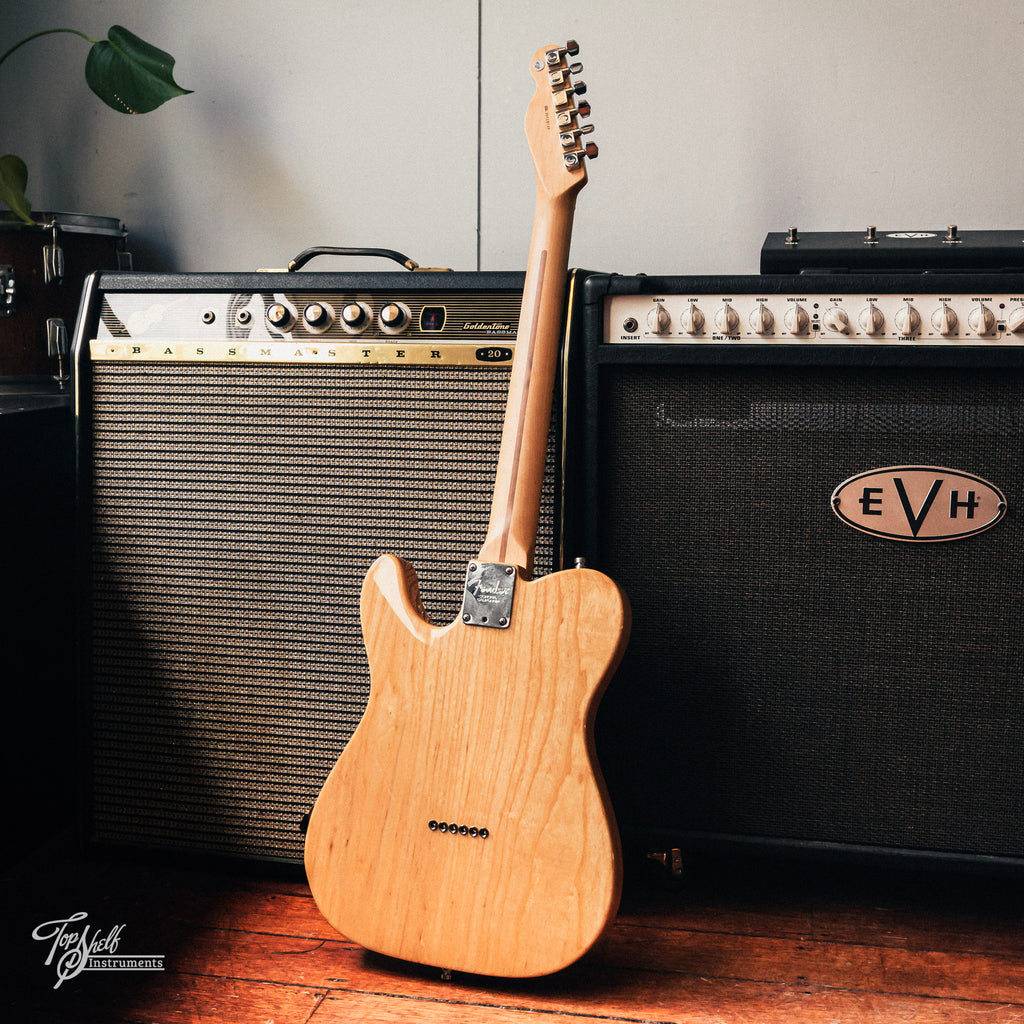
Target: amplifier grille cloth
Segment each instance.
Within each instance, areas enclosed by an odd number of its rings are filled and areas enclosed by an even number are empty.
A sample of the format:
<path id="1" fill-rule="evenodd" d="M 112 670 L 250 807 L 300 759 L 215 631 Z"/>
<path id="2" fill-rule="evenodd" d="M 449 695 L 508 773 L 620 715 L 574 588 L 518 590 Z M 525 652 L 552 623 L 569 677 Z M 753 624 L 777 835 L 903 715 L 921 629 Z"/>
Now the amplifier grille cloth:
<path id="1" fill-rule="evenodd" d="M 597 741 L 623 828 L 1013 856 L 1024 856 L 1024 588 L 1020 585 L 1024 548 L 1021 372 L 779 368 L 604 366 L 600 372 L 599 566 L 624 586 L 633 604 L 634 627 L 625 659 L 602 704 Z M 829 507 L 832 488 L 859 472 L 900 464 L 947 466 L 991 480 L 1007 494 L 1010 512 L 997 528 L 969 539 L 939 544 L 908 544 L 876 539 L 843 525 Z"/>
<path id="2" fill-rule="evenodd" d="M 299 823 L 361 716 L 369 687 L 358 619 L 358 595 L 366 568 L 381 553 L 398 553 L 417 568 L 425 608 L 436 623 L 448 623 L 458 611 L 466 562 L 478 552 L 486 529 L 508 379 L 508 368 L 222 366 L 99 362 L 92 366 L 90 617 L 91 837 L 94 841 L 162 846 L 294 860 L 303 855 Z M 551 440 L 536 561 L 538 573 L 554 566 L 555 440 Z"/>

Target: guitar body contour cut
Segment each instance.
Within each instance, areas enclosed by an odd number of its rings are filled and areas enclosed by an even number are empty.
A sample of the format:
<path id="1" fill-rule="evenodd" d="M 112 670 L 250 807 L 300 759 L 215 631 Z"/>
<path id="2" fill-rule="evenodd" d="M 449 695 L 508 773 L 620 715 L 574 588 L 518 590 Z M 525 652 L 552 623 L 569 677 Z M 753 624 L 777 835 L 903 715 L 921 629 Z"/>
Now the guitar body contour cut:
<path id="1" fill-rule="evenodd" d="M 600 697 L 622 654 L 629 631 L 629 605 L 615 583 L 597 571 L 578 568 L 518 581 L 509 628 L 482 628 L 457 621 L 440 628 L 423 618 L 412 567 L 394 556 L 383 556 L 372 565 L 362 588 L 361 618 L 371 673 L 371 691 L 366 713 L 323 787 L 311 817 L 306 840 L 306 870 L 313 894 L 325 918 L 347 938 L 384 955 L 468 973 L 517 978 L 551 973 L 573 962 L 592 946 L 617 911 L 621 882 L 618 833 L 593 749 L 593 721 Z"/>

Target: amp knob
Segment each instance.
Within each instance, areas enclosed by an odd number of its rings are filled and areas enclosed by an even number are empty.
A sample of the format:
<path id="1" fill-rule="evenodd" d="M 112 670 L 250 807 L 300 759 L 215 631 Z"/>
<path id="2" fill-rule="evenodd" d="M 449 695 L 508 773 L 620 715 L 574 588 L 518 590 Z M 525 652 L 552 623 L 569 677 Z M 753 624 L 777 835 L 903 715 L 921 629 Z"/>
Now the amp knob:
<path id="1" fill-rule="evenodd" d="M 670 315 L 661 303 L 656 303 L 654 307 L 650 310 L 647 316 L 647 322 L 649 330 L 655 334 L 661 334 L 668 330 L 670 323 Z"/>
<path id="2" fill-rule="evenodd" d="M 806 310 L 798 304 L 789 307 L 784 316 L 784 323 L 787 331 L 792 335 L 802 335 L 808 330 L 810 321 Z"/>
<path id="3" fill-rule="evenodd" d="M 1020 306 L 1010 312 L 1007 318 L 1007 330 L 1012 333 L 1020 333 L 1024 332 L 1024 306 Z"/>
<path id="4" fill-rule="evenodd" d="M 774 315 L 768 307 L 762 302 L 750 315 L 749 320 L 751 328 L 757 335 L 762 335 L 770 333 L 774 325 Z"/>
<path id="5" fill-rule="evenodd" d="M 268 308 L 266 316 L 268 322 L 270 326 L 281 332 L 286 332 L 291 329 L 295 321 L 295 315 L 291 309 L 282 303 L 274 303 Z"/>
<path id="6" fill-rule="evenodd" d="M 850 328 L 849 316 L 841 307 L 835 306 L 826 310 L 823 316 L 823 323 L 826 330 L 834 333 L 845 334 L 849 332 Z"/>
<path id="7" fill-rule="evenodd" d="M 716 313 L 715 320 L 715 326 L 719 333 L 725 335 L 735 335 L 739 328 L 739 316 L 735 309 L 727 303 Z"/>
<path id="8" fill-rule="evenodd" d="M 701 333 L 705 324 L 705 317 L 703 313 L 697 305 L 693 303 L 687 303 L 686 307 L 683 311 L 680 318 L 680 325 L 683 331 L 689 335 L 696 335 Z"/>
<path id="9" fill-rule="evenodd" d="M 389 303 L 382 307 L 379 316 L 382 328 L 389 333 L 398 333 L 405 329 L 409 322 L 410 318 L 409 310 L 403 305 L 399 303 Z"/>
<path id="10" fill-rule="evenodd" d="M 902 306 L 895 315 L 895 324 L 898 333 L 903 336 L 908 336 L 913 335 L 919 331 L 921 324 L 921 318 L 919 313 L 913 305 L 907 303 Z"/>
<path id="11" fill-rule="evenodd" d="M 328 327 L 333 320 L 333 312 L 330 307 L 323 303 L 318 302 L 314 302 L 307 305 L 303 312 L 303 317 L 308 327 L 315 329 L 322 329 Z"/>
<path id="12" fill-rule="evenodd" d="M 940 335 L 946 336 L 956 334 L 958 325 L 958 318 L 954 309 L 944 302 L 943 305 L 933 313 L 931 318 L 933 326 Z"/>
<path id="13" fill-rule="evenodd" d="M 880 309 L 872 302 L 859 314 L 859 322 L 862 329 L 867 335 L 874 335 L 880 332 L 884 326 L 884 316 Z"/>
<path id="14" fill-rule="evenodd" d="M 995 328 L 995 317 L 991 309 L 980 302 L 968 315 L 968 322 L 972 331 L 981 336 L 987 335 L 993 332 Z"/>
<path id="15" fill-rule="evenodd" d="M 340 314 L 342 324 L 350 333 L 359 333 L 367 327 L 371 318 L 371 313 L 368 307 L 357 301 L 344 306 Z"/>

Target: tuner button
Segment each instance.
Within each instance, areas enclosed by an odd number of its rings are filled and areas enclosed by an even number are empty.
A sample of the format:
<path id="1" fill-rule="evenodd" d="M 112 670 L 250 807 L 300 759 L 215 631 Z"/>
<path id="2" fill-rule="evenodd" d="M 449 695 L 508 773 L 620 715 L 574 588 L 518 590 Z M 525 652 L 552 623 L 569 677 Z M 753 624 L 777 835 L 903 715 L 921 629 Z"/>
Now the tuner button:
<path id="1" fill-rule="evenodd" d="M 576 40 L 571 39 L 566 42 L 565 50 L 567 54 L 571 56 L 575 56 L 579 54 L 580 48 Z"/>
<path id="2" fill-rule="evenodd" d="M 683 312 L 680 319 L 680 325 L 685 334 L 692 335 L 696 335 L 701 333 L 705 324 L 705 317 L 703 313 L 697 305 L 693 303 L 687 303 L 686 307 Z"/>
<path id="3" fill-rule="evenodd" d="M 584 148 L 584 152 L 587 157 L 592 160 L 597 158 L 599 154 L 599 150 L 597 144 L 592 142 L 587 142 Z"/>
<path id="4" fill-rule="evenodd" d="M 573 82 L 572 90 L 576 95 L 581 96 L 587 92 L 587 87 L 585 83 L 581 81 Z"/>
<path id="5" fill-rule="evenodd" d="M 647 316 L 647 322 L 649 330 L 655 334 L 661 334 L 668 330 L 671 321 L 669 313 L 661 303 L 656 303 L 654 307 L 649 312 Z"/>
<path id="6" fill-rule="evenodd" d="M 806 310 L 798 304 L 790 307 L 784 315 L 784 323 L 787 331 L 793 336 L 804 334 L 808 330 L 810 321 Z"/>
<path id="7" fill-rule="evenodd" d="M 720 334 L 729 335 L 733 335 L 738 332 L 740 320 L 739 316 L 735 309 L 727 303 L 716 313 L 715 320 L 715 326 Z"/>
<path id="8" fill-rule="evenodd" d="M 915 334 L 920 329 L 921 323 L 920 314 L 913 305 L 907 303 L 900 308 L 895 315 L 895 324 L 898 334 L 905 336 L 909 336 Z"/>
<path id="9" fill-rule="evenodd" d="M 577 112 L 580 117 L 589 117 L 593 111 L 591 105 L 588 101 L 584 100 L 578 103 Z"/>
<path id="10" fill-rule="evenodd" d="M 381 324 L 384 329 L 391 332 L 399 332 L 407 326 L 409 319 L 409 314 L 405 307 L 397 303 L 387 303 L 381 310 L 379 315 Z"/>
<path id="11" fill-rule="evenodd" d="M 826 310 L 823 316 L 823 324 L 826 330 L 834 333 L 845 334 L 849 332 L 850 328 L 850 324 L 848 315 L 841 307 L 833 306 Z"/>
<path id="12" fill-rule="evenodd" d="M 958 318 L 954 309 L 945 302 L 941 307 L 933 312 L 931 319 L 932 325 L 939 334 L 945 336 L 951 335 L 957 333 L 958 322 Z"/>
<path id="13" fill-rule="evenodd" d="M 868 335 L 874 335 L 878 333 L 883 329 L 884 323 L 884 315 L 874 303 L 870 303 L 859 315 L 859 323 L 864 332 Z"/>
<path id="14" fill-rule="evenodd" d="M 977 334 L 983 336 L 992 333 L 995 327 L 995 317 L 992 311 L 982 303 L 978 303 L 980 304 L 968 314 L 968 322 L 971 329 Z"/>
<path id="15" fill-rule="evenodd" d="M 288 331 L 294 323 L 295 316 L 291 309 L 282 303 L 274 303 L 268 308 L 266 316 L 267 320 L 270 325 L 279 331 L 284 332 Z"/>
<path id="16" fill-rule="evenodd" d="M 751 327 L 756 334 L 761 335 L 769 333 L 772 329 L 774 325 L 774 315 L 766 305 L 762 303 L 750 315 L 749 320 Z"/>
<path id="17" fill-rule="evenodd" d="M 1007 317 L 1007 330 L 1012 333 L 1019 333 L 1024 332 L 1024 306 L 1020 306 L 1013 310 Z"/>

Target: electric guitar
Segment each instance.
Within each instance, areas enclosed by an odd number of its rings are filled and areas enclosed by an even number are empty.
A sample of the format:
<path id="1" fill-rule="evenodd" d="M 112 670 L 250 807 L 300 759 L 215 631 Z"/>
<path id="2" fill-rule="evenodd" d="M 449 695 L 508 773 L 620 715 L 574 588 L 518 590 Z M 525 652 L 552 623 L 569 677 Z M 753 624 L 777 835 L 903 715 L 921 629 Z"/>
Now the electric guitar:
<path id="1" fill-rule="evenodd" d="M 586 181 L 585 159 L 597 150 L 582 143 L 580 84 L 573 84 L 575 43 L 540 48 L 530 62 L 536 87 L 525 125 L 538 180 L 535 220 L 488 531 L 478 559 L 468 565 L 462 613 L 448 626 L 434 626 L 424 615 L 413 568 L 389 554 L 372 564 L 361 591 L 361 620 L 372 686 L 365 714 L 322 788 L 308 823 L 304 858 L 311 891 L 323 915 L 340 933 L 371 951 L 447 970 L 509 978 L 549 974 L 574 962 L 594 944 L 617 911 L 621 884 L 621 858 L 617 828 L 595 757 L 593 727 L 598 701 L 625 648 L 629 629 L 629 604 L 612 580 L 593 570 L 580 567 L 531 578 L 576 196 Z"/>

